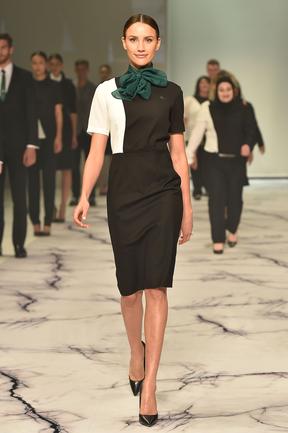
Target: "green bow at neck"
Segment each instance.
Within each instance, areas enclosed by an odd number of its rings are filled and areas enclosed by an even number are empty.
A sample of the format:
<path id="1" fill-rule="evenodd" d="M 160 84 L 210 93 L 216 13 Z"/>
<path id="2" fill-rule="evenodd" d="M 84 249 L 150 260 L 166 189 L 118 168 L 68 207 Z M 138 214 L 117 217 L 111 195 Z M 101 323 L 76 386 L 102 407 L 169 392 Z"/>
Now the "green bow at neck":
<path id="1" fill-rule="evenodd" d="M 120 77 L 119 81 L 120 87 L 112 92 L 112 94 L 115 98 L 130 101 L 137 95 L 141 96 L 143 99 L 148 100 L 151 94 L 151 84 L 161 87 L 166 87 L 168 83 L 166 73 L 151 66 L 139 69 L 133 67 L 129 65 L 127 72 Z"/>

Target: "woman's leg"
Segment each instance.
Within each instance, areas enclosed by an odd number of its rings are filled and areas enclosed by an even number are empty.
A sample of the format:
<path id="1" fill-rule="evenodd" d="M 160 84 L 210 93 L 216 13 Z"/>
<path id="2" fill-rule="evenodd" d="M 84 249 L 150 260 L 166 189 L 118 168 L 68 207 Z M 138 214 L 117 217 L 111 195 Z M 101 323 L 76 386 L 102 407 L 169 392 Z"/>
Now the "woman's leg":
<path id="1" fill-rule="evenodd" d="M 243 161 L 236 159 L 231 162 L 229 169 L 229 184 L 228 188 L 227 211 L 227 223 L 226 227 L 230 234 L 228 239 L 231 241 L 237 241 L 237 232 L 241 217 L 242 210 L 243 206 L 243 201 L 242 197 L 243 191 L 243 185 L 245 177 L 245 167 Z"/>
<path id="2" fill-rule="evenodd" d="M 209 205 L 209 217 L 211 226 L 211 230 L 212 240 L 214 244 L 214 249 L 222 249 L 225 242 L 225 210 L 227 199 L 227 185 L 225 173 L 225 165 L 226 161 L 215 158 L 210 162 L 208 181 Z"/>
<path id="3" fill-rule="evenodd" d="M 29 209 L 29 215 L 32 223 L 34 227 L 34 232 L 40 232 L 41 227 L 40 226 L 40 172 L 39 161 L 37 160 L 36 164 L 28 168 L 28 187 Z"/>
<path id="4" fill-rule="evenodd" d="M 45 211 L 44 228 L 44 232 L 50 233 L 50 227 L 52 222 L 53 216 L 54 205 L 55 197 L 55 188 L 56 166 L 56 162 L 55 155 L 51 152 L 47 152 L 45 161 L 43 167 L 43 185 L 44 201 Z"/>
<path id="5" fill-rule="evenodd" d="M 141 404 L 140 413 L 150 415 L 156 414 L 157 410 L 157 406 L 155 394 L 156 390 L 156 380 L 162 349 L 166 324 L 168 315 L 168 308 L 167 289 L 165 288 L 151 289 L 145 289 L 146 304 L 144 322 L 145 340 L 146 344 L 145 357 L 145 379 L 143 383 Z"/>
<path id="6" fill-rule="evenodd" d="M 139 380 L 143 379 L 144 375 L 144 368 L 143 364 L 144 354 L 144 350 L 143 346 L 141 342 L 142 336 L 142 326 L 143 312 L 142 297 L 144 291 L 140 290 L 135 293 L 131 295 L 121 297 L 121 309 L 127 334 L 131 352 L 130 366 L 129 371 L 129 375 L 132 380 Z"/>
<path id="7" fill-rule="evenodd" d="M 62 170 L 62 174 L 61 197 L 61 202 L 59 212 L 59 218 L 64 219 L 65 219 L 66 207 L 70 192 L 72 180 L 72 170 Z"/>

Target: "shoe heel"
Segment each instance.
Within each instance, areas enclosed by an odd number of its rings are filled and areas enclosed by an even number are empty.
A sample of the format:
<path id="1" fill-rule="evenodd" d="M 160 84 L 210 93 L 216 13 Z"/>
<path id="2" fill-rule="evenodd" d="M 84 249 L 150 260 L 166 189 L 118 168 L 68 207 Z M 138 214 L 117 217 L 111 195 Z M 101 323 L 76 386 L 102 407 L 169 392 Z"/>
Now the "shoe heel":
<path id="1" fill-rule="evenodd" d="M 141 400 L 142 384 L 141 382 L 139 397 L 139 423 L 147 427 L 151 427 L 156 424 L 156 423 L 158 419 L 158 413 L 151 415 L 140 414 Z"/>

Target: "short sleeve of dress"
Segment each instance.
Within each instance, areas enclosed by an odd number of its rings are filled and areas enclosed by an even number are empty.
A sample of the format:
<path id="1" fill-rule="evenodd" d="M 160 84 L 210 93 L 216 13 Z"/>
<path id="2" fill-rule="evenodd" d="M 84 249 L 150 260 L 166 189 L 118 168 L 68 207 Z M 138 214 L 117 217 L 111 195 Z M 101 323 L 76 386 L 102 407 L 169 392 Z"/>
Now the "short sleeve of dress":
<path id="1" fill-rule="evenodd" d="M 170 111 L 170 123 L 169 132 L 170 134 L 177 133 L 182 133 L 185 131 L 184 120 L 184 108 L 183 93 L 181 89 L 179 87 L 179 90 Z"/>
<path id="2" fill-rule="evenodd" d="M 53 91 L 54 101 L 54 105 L 61 104 L 63 104 L 63 100 L 61 87 L 60 83 L 56 82 L 53 82 Z"/>
<path id="3" fill-rule="evenodd" d="M 110 128 L 109 123 L 109 119 L 107 105 L 105 94 L 105 92 L 102 85 L 99 85 L 96 89 L 93 98 L 90 111 L 87 133 L 91 135 L 94 133 L 98 133 L 103 134 L 109 136 Z"/>

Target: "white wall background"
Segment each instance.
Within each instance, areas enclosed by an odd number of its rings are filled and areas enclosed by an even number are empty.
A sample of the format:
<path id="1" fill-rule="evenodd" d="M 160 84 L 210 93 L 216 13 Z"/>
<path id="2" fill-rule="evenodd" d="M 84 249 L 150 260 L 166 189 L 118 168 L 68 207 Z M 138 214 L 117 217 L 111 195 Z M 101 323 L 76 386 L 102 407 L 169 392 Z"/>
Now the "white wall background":
<path id="1" fill-rule="evenodd" d="M 288 176 L 288 22 L 288 0 L 167 0 L 168 26 L 167 55 L 169 77 L 181 85 L 185 94 L 191 94 L 194 90 L 196 78 L 205 73 L 205 65 L 208 58 L 216 58 L 220 61 L 223 68 L 232 71 L 240 81 L 245 98 L 252 102 L 256 111 L 258 121 L 266 143 L 267 151 L 265 155 L 261 156 L 256 148 L 254 162 L 249 170 L 250 176 Z"/>
<path id="2" fill-rule="evenodd" d="M 144 13 L 154 16 L 160 25 L 164 40 L 166 39 L 166 0 L 84 0 L 80 1 L 72 0 L 50 0 L 46 1 L 32 0 L 0 0 L 0 32 L 9 32 L 14 39 L 16 49 L 14 59 L 19 66 L 30 68 L 30 55 L 33 51 L 42 50 L 48 53 L 60 52 L 64 56 L 65 71 L 70 78 L 74 76 L 74 61 L 80 58 L 89 59 L 91 66 L 91 79 L 98 82 L 98 68 L 101 63 L 111 63 L 114 75 L 125 72 L 128 64 L 126 54 L 122 47 L 121 39 L 124 22 L 133 14 Z M 165 51 L 165 43 L 157 55 L 156 63 L 158 67 L 165 68 L 166 64 Z"/>

